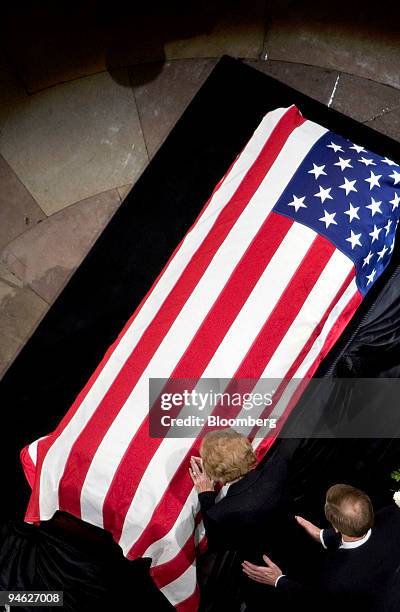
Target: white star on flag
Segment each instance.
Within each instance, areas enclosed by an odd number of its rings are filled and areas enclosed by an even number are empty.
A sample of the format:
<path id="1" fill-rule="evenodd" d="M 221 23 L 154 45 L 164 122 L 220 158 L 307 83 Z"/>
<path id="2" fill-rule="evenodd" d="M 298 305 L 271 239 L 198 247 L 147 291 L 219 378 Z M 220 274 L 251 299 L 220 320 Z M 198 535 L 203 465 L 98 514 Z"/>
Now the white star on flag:
<path id="1" fill-rule="evenodd" d="M 299 198 L 293 194 L 293 198 L 292 202 L 288 203 L 288 206 L 290 206 L 294 207 L 296 212 L 301 208 L 307 208 L 307 207 L 304 203 L 305 196 Z"/>
<path id="2" fill-rule="evenodd" d="M 353 168 L 353 167 L 350 163 L 351 160 L 350 159 L 346 159 L 346 160 L 340 157 L 339 156 L 339 161 L 333 164 L 340 167 L 343 172 L 346 168 Z"/>
<path id="3" fill-rule="evenodd" d="M 400 198 L 396 191 L 393 200 L 389 201 L 392 205 L 392 210 L 394 210 L 398 207 L 400 202 Z"/>
<path id="4" fill-rule="evenodd" d="M 373 282 L 374 278 L 376 274 L 376 270 L 374 268 L 370 275 L 368 275 L 365 277 L 369 280 L 368 281 L 367 285 Z"/>
<path id="5" fill-rule="evenodd" d="M 380 252 L 379 250 L 377 253 L 379 255 L 378 260 L 379 261 L 383 258 L 385 254 L 388 250 L 388 248 L 385 244 Z"/>
<path id="6" fill-rule="evenodd" d="M 391 244 L 390 247 L 390 252 L 391 254 L 394 248 L 395 237 L 394 239 L 394 236 Z"/>
<path id="7" fill-rule="evenodd" d="M 360 207 L 354 207 L 350 202 L 349 205 L 349 209 L 343 213 L 349 215 L 349 222 L 352 223 L 350 222 L 354 219 L 360 219 L 360 218 L 357 213 Z"/>
<path id="8" fill-rule="evenodd" d="M 370 190 L 375 186 L 380 187 L 379 180 L 382 176 L 383 175 L 375 175 L 371 170 L 370 172 L 370 177 L 366 179 L 364 179 L 365 181 L 370 183 Z"/>
<path id="9" fill-rule="evenodd" d="M 372 165 L 376 165 L 376 164 L 372 159 L 368 159 L 364 157 L 363 157 L 357 161 L 364 164 L 367 166 Z"/>
<path id="10" fill-rule="evenodd" d="M 325 223 L 327 229 L 329 226 L 329 225 L 333 224 L 337 225 L 337 223 L 334 219 L 336 212 L 330 213 L 328 213 L 324 208 L 324 216 L 318 220 Z"/>
<path id="11" fill-rule="evenodd" d="M 400 173 L 394 170 L 393 172 L 394 173 L 388 176 L 391 176 L 389 177 L 394 179 L 394 185 L 398 184 L 400 181 Z"/>
<path id="12" fill-rule="evenodd" d="M 335 152 L 339 152 L 337 151 L 343 152 L 343 150 L 341 146 L 337 145 L 331 141 L 331 144 L 326 146 L 329 148 L 332 148 Z"/>
<path id="13" fill-rule="evenodd" d="M 354 145 L 349 148 L 352 149 L 353 149 L 357 151 L 357 153 L 365 152 L 365 151 L 364 147 L 356 145 L 357 144 L 352 144 Z"/>
<path id="14" fill-rule="evenodd" d="M 343 185 L 339 186 L 339 188 L 345 189 L 347 196 L 351 191 L 357 192 L 357 190 L 354 186 L 357 180 L 349 181 L 346 177 L 344 178 L 345 182 Z"/>
<path id="15" fill-rule="evenodd" d="M 387 164 L 390 166 L 398 166 L 398 164 L 386 157 L 380 161 Z"/>
<path id="16" fill-rule="evenodd" d="M 355 246 L 362 246 L 362 244 L 359 239 L 361 235 L 361 233 L 357 234 L 354 233 L 352 229 L 351 232 L 351 234 L 349 238 L 346 238 L 346 241 L 350 242 L 352 250 L 353 250 Z"/>
<path id="17" fill-rule="evenodd" d="M 390 230 L 391 225 L 393 220 L 389 219 L 386 226 L 384 226 L 384 228 L 386 231 L 386 236 L 387 236 Z"/>
<path id="18" fill-rule="evenodd" d="M 313 169 L 308 171 L 308 173 L 313 174 L 314 174 L 316 180 L 321 175 L 326 175 L 326 172 L 324 171 L 325 165 L 317 166 L 314 162 L 313 165 Z"/>
<path id="19" fill-rule="evenodd" d="M 368 255 L 364 258 L 363 262 L 363 266 L 362 267 L 366 266 L 364 265 L 369 265 L 371 259 L 373 255 L 373 252 L 371 251 L 369 251 Z"/>
<path id="20" fill-rule="evenodd" d="M 377 228 L 375 224 L 374 226 L 374 230 L 368 234 L 372 237 L 372 243 L 379 238 L 379 234 L 382 230 L 382 228 Z"/>
<path id="21" fill-rule="evenodd" d="M 315 197 L 319 197 L 320 198 L 322 203 L 327 199 L 333 199 L 331 195 L 330 196 L 331 187 L 327 188 L 323 188 L 322 186 L 319 186 L 319 193 L 314 194 Z"/>
<path id="22" fill-rule="evenodd" d="M 365 207 L 371 210 L 372 217 L 377 213 L 383 214 L 380 208 L 380 206 L 382 203 L 381 201 L 377 202 L 371 196 L 371 204 L 370 204 Z"/>

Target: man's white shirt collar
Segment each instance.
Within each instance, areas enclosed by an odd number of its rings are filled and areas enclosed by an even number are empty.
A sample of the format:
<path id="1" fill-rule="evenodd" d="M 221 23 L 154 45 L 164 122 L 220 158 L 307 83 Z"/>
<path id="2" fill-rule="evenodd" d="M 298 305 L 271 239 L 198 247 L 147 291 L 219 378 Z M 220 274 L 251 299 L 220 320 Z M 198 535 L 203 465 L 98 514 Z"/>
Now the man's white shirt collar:
<path id="1" fill-rule="evenodd" d="M 372 531 L 373 530 L 369 529 L 365 536 L 359 540 L 355 541 L 348 542 L 342 540 L 340 545 L 339 548 L 344 549 L 353 549 L 358 547 L 362 545 L 368 540 L 371 535 Z M 324 548 L 327 548 L 324 541 L 323 536 L 323 529 L 321 529 L 320 532 L 320 540 Z"/>
<path id="2" fill-rule="evenodd" d="M 355 541 L 343 541 L 343 539 L 339 548 L 344 549 L 353 549 L 358 547 L 362 545 L 370 538 L 372 531 L 370 528 L 363 538 Z"/>

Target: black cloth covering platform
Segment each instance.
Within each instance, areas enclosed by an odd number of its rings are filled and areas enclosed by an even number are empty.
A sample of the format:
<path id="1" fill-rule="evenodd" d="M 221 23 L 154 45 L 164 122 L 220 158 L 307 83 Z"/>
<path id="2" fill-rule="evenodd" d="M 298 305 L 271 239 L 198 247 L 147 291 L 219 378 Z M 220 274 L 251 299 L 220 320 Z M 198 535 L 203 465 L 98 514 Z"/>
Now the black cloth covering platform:
<path id="1" fill-rule="evenodd" d="M 274 108 L 296 104 L 305 116 L 382 155 L 400 162 L 400 144 L 233 59 L 223 57 L 143 174 L 0 383 L 0 401 L 4 421 L 2 441 L 2 480 L 0 574 L 0 589 L 58 589 L 65 584 L 66 610 L 117 609 L 109 604 L 116 589 L 123 589 L 118 609 L 143 610 L 143 598 L 153 610 L 168 610 L 170 606 L 152 584 L 147 574 L 148 561 L 127 562 L 106 532 L 58 514 L 38 528 L 23 524 L 22 519 L 30 491 L 19 464 L 19 452 L 26 444 L 52 430 L 63 416 L 198 214 L 215 186 L 234 160 L 266 113 Z M 391 502 L 390 470 L 400 465 L 400 443 L 395 437 L 390 440 L 298 440 L 294 446 L 292 469 L 294 510 L 315 521 L 322 522 L 322 501 L 326 487 L 335 482 L 350 482 L 367 490 L 378 508 Z M 319 368 L 318 376 L 398 377 L 400 373 L 400 249 L 397 245 L 390 265 L 369 293 L 340 340 Z M 235 610 L 236 600 L 229 592 L 235 572 L 232 556 L 226 555 L 206 570 L 204 610 Z M 291 441 L 281 440 L 272 452 L 286 452 Z M 88 545 L 92 537 L 97 544 Z"/>
<path id="2" fill-rule="evenodd" d="M 140 595 L 144 596 L 154 610 L 174 610 L 155 586 L 148 573 L 151 560 L 147 558 L 132 562 L 123 557 L 120 548 L 113 542 L 110 534 L 101 529 L 90 525 L 63 513 L 58 512 L 50 521 L 43 522 L 39 528 L 16 520 L 10 520 L 4 524 L 0 533 L 1 540 L 0 567 L 0 582 L 1 590 L 54 590 L 63 592 L 63 606 L 58 608 L 69 612 L 82 611 L 89 612 L 140 609 Z M 49 610 L 48 607 L 22 607 L 18 610 Z"/>

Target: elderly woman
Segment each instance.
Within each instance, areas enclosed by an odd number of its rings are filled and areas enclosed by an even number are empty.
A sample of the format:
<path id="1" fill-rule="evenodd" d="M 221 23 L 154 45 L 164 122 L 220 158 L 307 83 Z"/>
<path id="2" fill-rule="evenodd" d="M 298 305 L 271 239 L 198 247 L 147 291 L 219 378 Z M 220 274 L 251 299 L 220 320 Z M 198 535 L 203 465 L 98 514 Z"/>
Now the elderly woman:
<path id="1" fill-rule="evenodd" d="M 287 516 L 287 508 L 288 496 L 286 482 L 288 475 L 288 461 L 275 455 L 260 468 L 256 467 L 256 457 L 248 438 L 231 429 L 221 429 L 209 433 L 204 437 L 200 449 L 200 457 L 192 457 L 189 472 L 198 494 L 201 510 L 210 548 L 234 549 L 256 558 L 261 552 L 262 545 L 269 545 L 269 551 L 273 546 L 278 526 Z M 219 496 L 213 487 L 216 481 L 223 485 Z"/>

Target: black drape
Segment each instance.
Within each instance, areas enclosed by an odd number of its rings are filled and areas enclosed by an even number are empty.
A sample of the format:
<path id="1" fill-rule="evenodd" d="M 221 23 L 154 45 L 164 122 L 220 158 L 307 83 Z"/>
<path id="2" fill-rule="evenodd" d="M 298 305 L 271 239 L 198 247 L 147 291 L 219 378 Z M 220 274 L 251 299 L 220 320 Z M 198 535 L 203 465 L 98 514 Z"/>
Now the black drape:
<path id="1" fill-rule="evenodd" d="M 10 520 L 4 524 L 0 533 L 1 543 L 0 582 L 1 590 L 47 590 L 63 592 L 63 607 L 57 608 L 71 612 L 96 612 L 100 610 L 139 610 L 141 605 L 139 599 L 141 594 L 145 596 L 154 609 L 167 611 L 174 609 L 156 588 L 149 576 L 150 559 L 142 559 L 132 563 L 123 556 L 118 546 L 113 542 L 110 534 L 101 529 L 91 526 L 63 513 L 57 513 L 52 520 L 43 522 L 39 528 L 16 520 Z M 46 607 L 33 607 L 25 606 L 18 609 L 29 610 L 48 610 Z"/>

